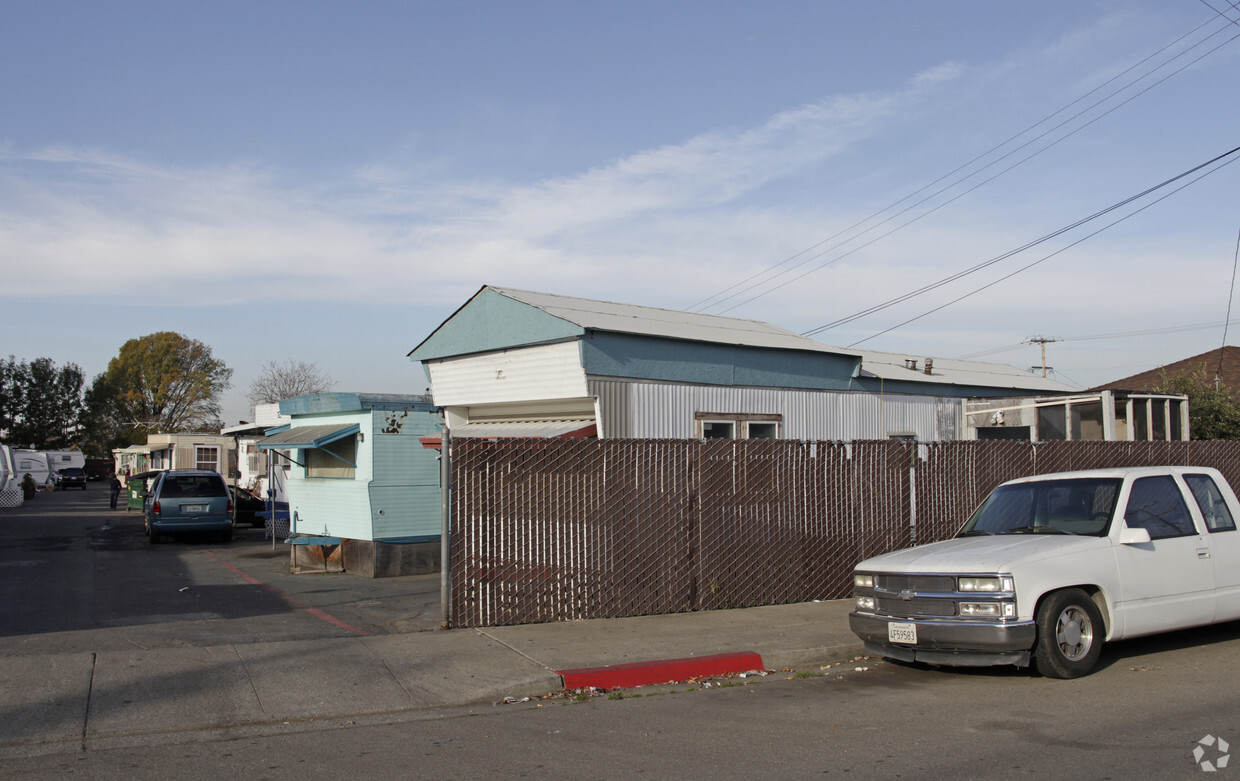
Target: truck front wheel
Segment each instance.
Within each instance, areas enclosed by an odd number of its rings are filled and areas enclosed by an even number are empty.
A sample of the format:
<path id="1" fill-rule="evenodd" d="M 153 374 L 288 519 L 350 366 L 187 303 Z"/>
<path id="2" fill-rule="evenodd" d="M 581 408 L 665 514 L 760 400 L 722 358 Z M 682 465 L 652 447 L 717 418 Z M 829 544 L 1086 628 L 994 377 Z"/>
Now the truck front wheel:
<path id="1" fill-rule="evenodd" d="M 1100 656 L 1105 634 L 1099 610 L 1090 597 L 1081 589 L 1066 589 L 1049 594 L 1039 607 L 1036 615 L 1037 635 L 1035 662 L 1038 672 L 1047 677 L 1062 679 L 1076 678 L 1087 674 L 1094 668 Z"/>

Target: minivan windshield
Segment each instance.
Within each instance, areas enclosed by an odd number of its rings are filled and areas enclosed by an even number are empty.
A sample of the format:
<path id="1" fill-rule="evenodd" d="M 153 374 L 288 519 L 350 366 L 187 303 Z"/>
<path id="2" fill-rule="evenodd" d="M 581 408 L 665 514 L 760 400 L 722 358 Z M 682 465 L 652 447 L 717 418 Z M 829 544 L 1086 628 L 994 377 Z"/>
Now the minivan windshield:
<path id="1" fill-rule="evenodd" d="M 1070 479 L 1039 481 L 1001 486 L 991 493 L 958 533 L 957 537 L 1005 534 L 1067 534 L 1101 536 L 1107 534 L 1122 481 L 1117 478 L 1074 478 Z"/>

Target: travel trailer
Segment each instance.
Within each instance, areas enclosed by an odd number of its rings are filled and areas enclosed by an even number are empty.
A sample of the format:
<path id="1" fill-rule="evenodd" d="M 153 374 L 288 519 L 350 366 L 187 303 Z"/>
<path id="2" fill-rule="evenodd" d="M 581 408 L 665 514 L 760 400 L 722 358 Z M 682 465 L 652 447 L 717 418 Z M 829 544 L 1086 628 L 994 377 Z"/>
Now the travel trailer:
<path id="1" fill-rule="evenodd" d="M 15 477 L 20 484 L 26 474 L 30 474 L 36 485 L 41 488 L 53 484 L 52 470 L 49 466 L 49 458 L 47 454 L 40 451 L 21 449 L 12 449 L 13 472 Z"/>
<path id="2" fill-rule="evenodd" d="M 0 507 L 11 507 L 20 505 L 23 499 L 18 479 L 14 473 L 14 468 L 11 448 L 6 445 L 0 444 Z"/>

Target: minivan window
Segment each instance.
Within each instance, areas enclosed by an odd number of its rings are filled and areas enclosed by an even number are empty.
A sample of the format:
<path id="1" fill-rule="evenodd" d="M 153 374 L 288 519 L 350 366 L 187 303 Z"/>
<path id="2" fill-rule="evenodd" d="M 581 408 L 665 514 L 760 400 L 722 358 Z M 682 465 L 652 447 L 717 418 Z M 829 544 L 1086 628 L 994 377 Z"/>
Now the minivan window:
<path id="1" fill-rule="evenodd" d="M 164 483 L 159 492 L 162 498 L 177 497 L 227 497 L 227 489 L 220 475 L 209 475 L 176 475 L 165 478 Z"/>

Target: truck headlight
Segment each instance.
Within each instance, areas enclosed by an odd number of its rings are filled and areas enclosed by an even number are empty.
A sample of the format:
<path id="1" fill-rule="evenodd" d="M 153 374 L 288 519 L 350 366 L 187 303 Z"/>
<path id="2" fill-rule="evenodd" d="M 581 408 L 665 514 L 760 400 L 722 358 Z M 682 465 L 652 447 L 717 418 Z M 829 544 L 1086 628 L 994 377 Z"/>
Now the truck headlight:
<path id="1" fill-rule="evenodd" d="M 873 612 L 876 608 L 876 602 L 874 597 L 870 596 L 859 596 L 855 598 L 855 605 L 858 610 L 869 611 Z"/>
<path id="2" fill-rule="evenodd" d="M 998 592 L 1002 590 L 1003 584 L 1002 579 L 998 577 L 960 577 L 958 580 L 958 590 L 961 592 Z"/>
<path id="3" fill-rule="evenodd" d="M 864 574 L 854 574 L 854 587 L 868 589 L 873 588 L 874 584 L 872 575 Z"/>

